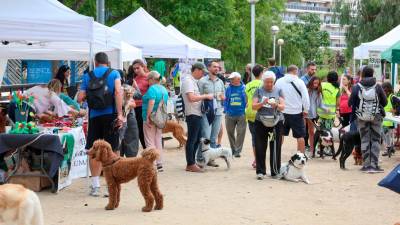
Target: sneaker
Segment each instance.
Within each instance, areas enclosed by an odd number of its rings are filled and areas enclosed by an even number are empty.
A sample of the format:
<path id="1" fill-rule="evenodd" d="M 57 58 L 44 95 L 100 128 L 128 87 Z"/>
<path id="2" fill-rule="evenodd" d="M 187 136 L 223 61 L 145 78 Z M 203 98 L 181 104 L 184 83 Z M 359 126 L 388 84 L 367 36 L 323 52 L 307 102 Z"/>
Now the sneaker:
<path id="1" fill-rule="evenodd" d="M 366 167 L 364 166 L 359 170 L 364 173 L 368 173 L 370 171 L 371 167 Z"/>
<path id="2" fill-rule="evenodd" d="M 157 171 L 159 172 L 163 172 L 164 170 L 163 171 L 163 166 L 160 164 L 158 164 L 157 167 Z"/>
<path id="3" fill-rule="evenodd" d="M 273 179 L 280 179 L 283 177 L 279 174 L 278 175 L 274 175 L 270 177 Z"/>
<path id="4" fill-rule="evenodd" d="M 263 180 L 264 179 L 264 175 L 262 174 L 257 174 L 257 180 Z"/>
<path id="5" fill-rule="evenodd" d="M 104 191 L 103 197 L 106 198 L 110 197 L 109 196 L 108 188 L 107 187 Z"/>
<path id="6" fill-rule="evenodd" d="M 186 169 L 187 172 L 191 172 L 200 173 L 204 171 L 196 165 L 190 165 L 192 166 L 187 166 Z"/>
<path id="7" fill-rule="evenodd" d="M 100 187 L 92 187 L 91 185 L 90 190 L 90 191 L 89 195 L 95 197 L 99 197 L 100 195 Z"/>
<path id="8" fill-rule="evenodd" d="M 369 171 L 369 173 L 383 173 L 384 171 L 385 170 L 381 168 L 378 166 L 374 167 L 371 167 Z"/>
<path id="9" fill-rule="evenodd" d="M 234 157 L 239 158 L 241 157 L 240 153 L 236 153 L 235 155 L 234 153 Z"/>
<path id="10" fill-rule="evenodd" d="M 393 155 L 395 152 L 396 151 L 392 148 L 387 148 L 386 151 L 381 155 L 384 156 L 388 156 L 389 154 L 389 150 Z"/>

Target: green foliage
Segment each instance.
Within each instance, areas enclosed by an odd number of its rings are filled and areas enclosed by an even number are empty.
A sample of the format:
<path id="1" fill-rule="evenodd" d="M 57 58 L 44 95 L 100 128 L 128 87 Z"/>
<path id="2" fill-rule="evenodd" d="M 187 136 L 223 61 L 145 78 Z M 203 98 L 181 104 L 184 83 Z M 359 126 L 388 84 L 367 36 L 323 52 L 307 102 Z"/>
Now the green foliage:
<path id="1" fill-rule="evenodd" d="M 330 45 L 329 38 L 329 34 L 325 31 L 320 31 L 321 23 L 320 19 L 317 15 L 313 14 L 306 14 L 299 16 L 302 22 L 291 24 L 286 25 L 284 33 L 286 36 L 283 38 L 288 41 L 286 42 L 296 48 L 300 51 L 303 58 L 307 61 L 311 60 L 315 61 L 321 53 L 321 47 L 326 47 Z"/>
<path id="2" fill-rule="evenodd" d="M 337 0 L 335 10 L 338 15 L 339 21 L 342 26 L 349 25 L 347 30 L 346 37 L 347 46 L 346 55 L 347 58 L 352 58 L 353 48 L 356 47 L 362 43 L 371 41 L 383 35 L 399 24 L 400 24 L 400 7 L 399 0 L 355 0 L 351 2 L 343 0 Z"/>

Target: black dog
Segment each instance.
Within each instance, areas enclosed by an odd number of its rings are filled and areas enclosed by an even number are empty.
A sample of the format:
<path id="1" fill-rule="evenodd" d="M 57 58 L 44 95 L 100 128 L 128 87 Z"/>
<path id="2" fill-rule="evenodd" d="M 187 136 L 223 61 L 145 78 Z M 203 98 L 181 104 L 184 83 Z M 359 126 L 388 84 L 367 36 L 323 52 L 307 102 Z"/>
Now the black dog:
<path id="1" fill-rule="evenodd" d="M 340 143 L 338 151 L 335 156 L 335 157 L 341 154 L 339 160 L 341 169 L 345 169 L 345 162 L 347 158 L 351 155 L 354 147 L 356 151 L 361 152 L 361 142 L 360 135 L 358 131 L 350 131 L 345 133 L 340 137 Z"/>
<path id="2" fill-rule="evenodd" d="M 326 129 L 323 129 L 314 122 L 314 125 L 316 129 L 314 136 L 314 150 L 312 154 L 312 157 L 315 158 L 316 147 L 318 143 L 319 153 L 320 156 L 323 160 L 325 154 L 324 149 L 326 147 L 330 149 L 332 155 L 332 159 L 336 160 L 335 150 L 334 145 L 333 139 L 333 135 L 331 131 Z"/>

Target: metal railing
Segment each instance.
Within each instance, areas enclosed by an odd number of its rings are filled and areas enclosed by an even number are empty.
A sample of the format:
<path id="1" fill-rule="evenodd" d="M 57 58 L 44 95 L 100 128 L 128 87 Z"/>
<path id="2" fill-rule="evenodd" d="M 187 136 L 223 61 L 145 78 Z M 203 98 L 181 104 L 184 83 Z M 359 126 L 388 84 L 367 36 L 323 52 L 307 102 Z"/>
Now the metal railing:
<path id="1" fill-rule="evenodd" d="M 305 10 L 310 11 L 328 12 L 332 12 L 331 8 L 327 7 L 317 6 L 313 6 L 307 5 L 296 3 L 287 3 L 286 6 L 287 9 Z"/>

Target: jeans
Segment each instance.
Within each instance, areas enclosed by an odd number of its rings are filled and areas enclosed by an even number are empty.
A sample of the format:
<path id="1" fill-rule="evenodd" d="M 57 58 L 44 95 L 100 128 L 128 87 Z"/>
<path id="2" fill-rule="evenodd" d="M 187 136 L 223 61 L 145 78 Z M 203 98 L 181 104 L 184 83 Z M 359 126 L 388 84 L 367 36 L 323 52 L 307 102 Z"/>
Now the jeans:
<path id="1" fill-rule="evenodd" d="M 135 108 L 135 114 L 137 122 L 137 124 L 139 132 L 139 139 L 141 144 L 144 150 L 146 147 L 144 136 L 143 127 L 142 108 L 142 106 L 139 106 Z"/>
<path id="2" fill-rule="evenodd" d="M 202 136 L 206 138 L 210 139 L 211 144 L 209 145 L 213 148 L 216 148 L 217 142 L 218 134 L 220 130 L 221 126 L 222 115 L 216 115 L 211 125 L 208 122 L 206 115 L 203 115 L 203 131 Z"/>
<path id="3" fill-rule="evenodd" d="M 201 151 L 198 151 L 199 147 L 200 139 L 202 136 L 202 118 L 201 116 L 193 115 L 188 115 L 187 117 L 186 115 L 186 120 L 188 133 L 187 142 L 185 148 L 186 157 L 187 165 L 188 166 L 194 165 L 196 162 L 196 152 L 200 152 L 201 155 Z"/>
<path id="4" fill-rule="evenodd" d="M 243 145 L 245 137 L 246 131 L 246 119 L 244 115 L 240 116 L 230 116 L 226 115 L 225 118 L 225 123 L 228 136 L 230 144 L 230 146 L 234 155 L 239 154 L 242 152 Z M 236 130 L 236 134 L 235 136 L 235 132 Z"/>

